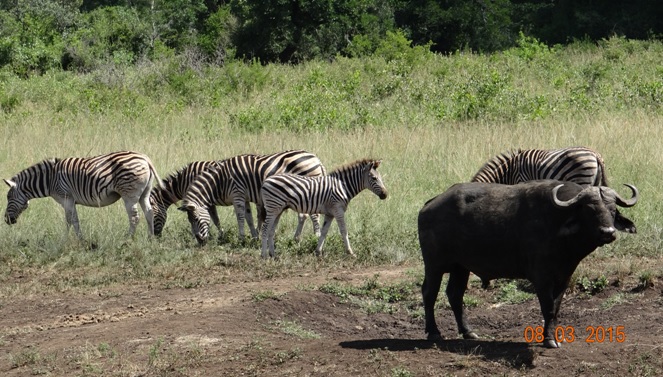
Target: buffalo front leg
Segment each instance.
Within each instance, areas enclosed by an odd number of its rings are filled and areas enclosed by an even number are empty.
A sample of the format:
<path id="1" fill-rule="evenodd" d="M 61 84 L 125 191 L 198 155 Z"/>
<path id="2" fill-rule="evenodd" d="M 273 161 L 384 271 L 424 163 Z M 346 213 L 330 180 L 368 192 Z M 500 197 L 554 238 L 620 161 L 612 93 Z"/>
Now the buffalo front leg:
<path id="1" fill-rule="evenodd" d="M 563 291 L 559 297 L 554 297 L 552 287 L 548 284 L 543 284 L 543 287 L 540 286 L 536 286 L 536 292 L 540 305 L 542 314 L 544 318 L 544 328 L 543 332 L 544 336 L 543 345 L 547 348 L 557 348 L 561 345 L 555 340 L 554 332 L 556 325 L 556 311 L 555 307 L 557 306 L 557 311 L 559 306 L 554 303 L 559 298 L 561 304 L 561 298 L 563 295 Z"/>
<path id="2" fill-rule="evenodd" d="M 473 332 L 467 324 L 464 313 L 463 302 L 463 298 L 469 278 L 469 271 L 461 267 L 457 267 L 450 274 L 449 280 L 447 285 L 446 292 L 451 308 L 454 314 L 459 332 L 463 337 L 465 339 L 478 339 L 477 334 Z"/>
<path id="3" fill-rule="evenodd" d="M 438 268 L 425 268 L 425 275 L 422 286 L 422 293 L 424 306 L 425 320 L 425 332 L 428 334 L 427 339 L 433 341 L 441 340 L 441 335 L 436 323 L 434 312 L 435 303 L 437 299 L 441 284 L 443 274 Z"/>

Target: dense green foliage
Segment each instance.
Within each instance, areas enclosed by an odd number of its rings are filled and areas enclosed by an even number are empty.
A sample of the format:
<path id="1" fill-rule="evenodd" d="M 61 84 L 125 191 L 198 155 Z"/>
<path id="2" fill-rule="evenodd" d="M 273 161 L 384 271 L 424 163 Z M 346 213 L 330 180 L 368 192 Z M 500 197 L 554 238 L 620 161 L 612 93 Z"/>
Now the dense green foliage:
<path id="1" fill-rule="evenodd" d="M 663 22 L 659 16 L 663 11 L 663 3 L 653 0 L 591 2 L 587 1 L 507 0 L 482 1 L 462 0 L 336 0 L 228 0 L 160 0 L 13 0 L 0 3 L 0 68 L 22 76 L 58 69 L 88 72 L 110 63 L 128 65 L 179 55 L 193 62 L 221 64 L 235 59 L 295 63 L 312 60 L 371 55 L 396 35 L 413 44 L 435 52 L 453 53 L 459 50 L 490 52 L 499 51 L 516 46 L 522 33 L 550 45 L 586 38 L 594 42 L 613 36 L 641 39 L 656 39 L 663 33 Z"/>

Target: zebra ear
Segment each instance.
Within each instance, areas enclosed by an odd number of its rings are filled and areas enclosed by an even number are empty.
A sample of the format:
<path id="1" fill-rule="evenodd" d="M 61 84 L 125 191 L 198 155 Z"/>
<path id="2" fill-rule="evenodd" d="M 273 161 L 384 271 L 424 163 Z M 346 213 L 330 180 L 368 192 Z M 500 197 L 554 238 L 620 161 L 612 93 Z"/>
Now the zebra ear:
<path id="1" fill-rule="evenodd" d="M 373 168 L 376 169 L 379 167 L 382 161 L 383 160 L 376 160 L 374 161 L 373 162 Z"/>
<path id="2" fill-rule="evenodd" d="M 16 183 L 11 180 L 3 179 L 6 184 L 11 188 L 16 187 Z"/>
<path id="3" fill-rule="evenodd" d="M 178 210 L 186 212 L 195 210 L 195 206 L 191 204 L 186 204 L 188 205 L 183 205 L 179 207 L 178 206 Z"/>

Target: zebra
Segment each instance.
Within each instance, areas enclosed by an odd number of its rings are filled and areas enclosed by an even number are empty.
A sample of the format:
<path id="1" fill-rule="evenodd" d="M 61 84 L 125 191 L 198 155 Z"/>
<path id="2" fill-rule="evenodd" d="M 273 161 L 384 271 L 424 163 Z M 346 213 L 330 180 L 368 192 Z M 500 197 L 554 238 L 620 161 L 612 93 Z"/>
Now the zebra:
<path id="1" fill-rule="evenodd" d="M 78 239 L 82 238 L 76 206 L 78 204 L 91 207 L 102 207 L 112 204 L 122 197 L 129 220 L 128 236 L 133 236 L 139 217 L 136 204 L 140 204 L 147 221 L 149 234 L 153 236 L 153 211 L 149 201 L 150 192 L 154 181 L 161 182 L 151 161 L 146 155 L 132 151 L 120 151 L 92 157 L 84 158 L 49 158 L 30 166 L 4 182 L 10 187 L 7 197 L 7 206 L 5 214 L 6 224 L 15 224 L 20 214 L 27 208 L 30 199 L 46 197 L 50 196 L 63 206 L 67 223 L 66 232 L 68 233 L 72 224 Z"/>
<path id="2" fill-rule="evenodd" d="M 583 186 L 608 186 L 605 164 L 601 155 L 596 151 L 586 147 L 576 146 L 564 148 L 544 150 L 540 149 L 517 150 L 504 152 L 494 157 L 484 164 L 471 180 L 473 182 L 508 184 L 516 184 L 531 180 L 546 179 L 551 179 L 574 182 Z M 630 233 L 636 233 L 636 227 L 631 221 L 623 217 L 617 209 L 615 216 L 617 222 L 622 222 L 629 225 L 624 231 Z M 491 282 L 483 280 L 482 287 L 487 288 Z"/>
<path id="3" fill-rule="evenodd" d="M 319 214 L 325 214 L 324 222 L 315 252 L 317 256 L 321 256 L 325 239 L 332 221 L 336 219 L 340 233 L 343 239 L 346 252 L 352 256 L 355 256 L 350 244 L 344 215 L 348 207 L 349 201 L 365 189 L 369 189 L 382 200 L 387 198 L 388 194 L 377 168 L 381 165 L 381 160 L 363 159 L 336 169 L 326 176 L 316 177 L 305 177 L 288 174 L 282 174 L 274 175 L 266 179 L 261 188 L 262 206 L 259 216 L 263 216 L 261 257 L 266 258 L 268 250 L 270 256 L 274 258 L 274 239 L 275 231 L 281 215 L 288 207 L 300 213 Z"/>
<path id="4" fill-rule="evenodd" d="M 312 176 L 326 175 L 326 170 L 317 156 L 304 150 L 289 150 L 282 152 L 266 155 L 245 154 L 232 157 L 215 163 L 196 177 L 183 197 L 179 210 L 187 212 L 188 219 L 191 225 L 192 232 L 200 245 L 205 245 L 209 236 L 209 224 L 211 215 L 208 208 L 218 205 L 228 206 L 233 205 L 237 219 L 240 241 L 245 239 L 244 222 L 248 223 L 252 237 L 257 239 L 258 233 L 253 223 L 252 217 L 247 215 L 246 209 L 249 201 L 260 205 L 260 189 L 265 178 L 275 174 L 286 172 L 299 175 Z M 295 233 L 295 240 L 299 240 L 306 217 L 303 213 L 299 218 L 298 226 Z M 319 235 L 320 230 L 318 216 L 311 216 L 315 234 Z"/>
<path id="5" fill-rule="evenodd" d="M 150 197 L 150 203 L 153 209 L 154 215 L 154 233 L 157 237 L 161 235 L 167 219 L 167 211 L 169 207 L 182 199 L 191 184 L 200 173 L 216 163 L 213 159 L 209 161 L 194 161 L 189 163 L 168 176 L 162 180 L 162 185 L 152 189 Z M 218 216 L 217 208 L 213 205 L 207 208 L 212 221 L 220 232 L 222 230 Z M 251 217 L 250 206 L 246 201 L 246 218 Z"/>
<path id="6" fill-rule="evenodd" d="M 494 157 L 483 165 L 481 169 L 474 176 L 471 181 L 476 182 L 510 184 L 515 184 L 531 180 L 542 179 L 553 179 L 574 182 L 584 186 L 608 186 L 604 160 L 598 152 L 586 147 L 570 147 L 566 148 L 545 150 L 537 149 L 510 151 L 505 152 Z"/>

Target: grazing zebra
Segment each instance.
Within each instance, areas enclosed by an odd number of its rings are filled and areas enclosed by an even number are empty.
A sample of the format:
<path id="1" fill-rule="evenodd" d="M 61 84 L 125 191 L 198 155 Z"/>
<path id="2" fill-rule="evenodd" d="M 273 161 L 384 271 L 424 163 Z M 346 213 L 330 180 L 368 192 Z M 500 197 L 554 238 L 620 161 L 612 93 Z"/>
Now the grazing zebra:
<path id="1" fill-rule="evenodd" d="M 268 155 L 254 155 L 248 154 L 236 156 L 217 162 L 199 174 L 189 187 L 183 199 L 179 209 L 187 212 L 192 232 L 200 244 L 204 245 L 209 237 L 210 207 L 217 205 L 229 206 L 233 205 L 237 219 L 240 239 L 245 239 L 244 222 L 248 223 L 253 238 L 257 238 L 258 234 L 251 216 L 246 216 L 246 209 L 249 201 L 260 205 L 260 189 L 265 178 L 275 174 L 286 173 L 309 176 L 316 176 L 325 175 L 326 171 L 318 157 L 309 152 L 301 150 L 290 150 Z M 295 235 L 295 239 L 299 239 L 307 215 L 300 215 L 299 222 Z M 319 234 L 318 216 L 311 216 L 315 233 Z"/>
<path id="2" fill-rule="evenodd" d="M 492 158 L 478 171 L 471 181 L 476 182 L 510 184 L 515 184 L 527 181 L 541 179 L 553 179 L 565 181 L 571 181 L 584 186 L 608 186 L 606 177 L 604 161 L 599 153 L 591 149 L 583 147 L 571 147 L 559 149 L 545 150 L 534 149 L 505 152 Z"/>
<path id="3" fill-rule="evenodd" d="M 161 187 L 158 186 L 153 189 L 150 196 L 150 203 L 153 209 L 154 215 L 154 234 L 160 237 L 167 219 L 167 211 L 169 207 L 183 198 L 190 185 L 199 174 L 203 171 L 216 163 L 216 161 L 194 161 L 181 168 L 174 173 L 163 179 Z M 221 235 L 221 227 L 216 208 L 213 204 L 207 209 L 212 221 L 219 230 Z M 246 217 L 251 218 L 250 207 L 247 201 L 246 206 Z"/>
<path id="4" fill-rule="evenodd" d="M 344 215 L 347 210 L 349 201 L 365 189 L 369 189 L 381 199 L 386 199 L 387 191 L 377 170 L 382 160 L 363 159 L 341 167 L 333 171 L 329 175 L 320 177 L 304 177 L 287 174 L 274 175 L 266 179 L 261 189 L 262 203 L 263 208 L 258 214 L 265 217 L 262 229 L 262 257 L 266 259 L 268 247 L 270 256 L 274 258 L 274 237 L 277 224 L 282 213 L 289 208 L 301 213 L 318 214 L 324 214 L 325 218 L 316 249 L 316 255 L 320 256 L 326 235 L 333 219 L 336 219 L 347 253 L 354 256 L 349 240 Z"/>
<path id="5" fill-rule="evenodd" d="M 153 182 L 160 180 L 152 163 L 146 155 L 130 151 L 121 151 L 88 158 L 49 158 L 29 167 L 5 182 L 10 188 L 7 197 L 8 202 L 5 217 L 6 224 L 15 224 L 19 216 L 28 206 L 29 200 L 34 198 L 51 197 L 64 207 L 68 232 L 73 224 L 77 237 L 82 238 L 76 206 L 77 204 L 93 207 L 101 207 L 109 205 L 122 198 L 129 218 L 128 236 L 132 236 L 139 220 L 137 204 L 141 206 L 147 220 L 149 233 L 153 235 L 153 212 L 149 201 L 149 197 Z"/>

